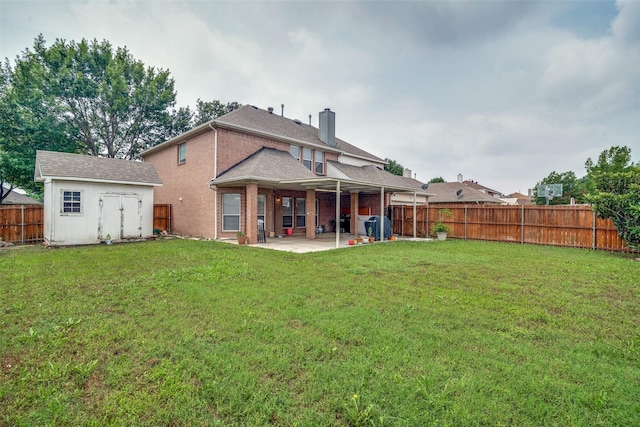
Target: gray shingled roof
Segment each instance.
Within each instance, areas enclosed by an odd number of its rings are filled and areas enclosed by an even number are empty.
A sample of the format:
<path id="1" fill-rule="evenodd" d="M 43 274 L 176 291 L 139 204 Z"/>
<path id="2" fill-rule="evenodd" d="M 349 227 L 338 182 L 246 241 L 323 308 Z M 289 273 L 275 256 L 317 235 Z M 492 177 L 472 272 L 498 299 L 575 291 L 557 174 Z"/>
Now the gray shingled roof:
<path id="1" fill-rule="evenodd" d="M 350 180 L 355 181 L 369 183 L 377 185 L 398 187 L 411 188 L 423 192 L 420 182 L 413 179 L 392 174 L 385 170 L 372 165 L 362 166 L 357 166 L 349 165 L 333 161 L 329 161 L 330 164 L 349 178 Z"/>
<path id="2" fill-rule="evenodd" d="M 184 133 L 144 151 L 140 155 L 142 157 L 182 142 L 198 135 L 211 131 L 210 125 L 223 128 L 229 128 L 289 142 L 296 141 L 308 145 L 321 147 L 327 151 L 343 152 L 355 156 L 364 158 L 376 162 L 384 163 L 384 160 L 370 153 L 344 141 L 336 137 L 336 147 L 332 147 L 326 144 L 318 138 L 318 128 L 284 117 L 250 105 L 245 105 L 238 109 L 196 127 Z"/>
<path id="3" fill-rule="evenodd" d="M 292 139 L 306 143 L 325 147 L 329 149 L 336 149 L 346 153 L 380 162 L 384 162 L 384 160 L 336 137 L 336 147 L 332 147 L 326 144 L 318 138 L 318 128 L 304 123 L 297 123 L 293 120 L 249 105 L 246 105 L 240 108 L 222 116 L 213 121 L 220 126 L 230 126 L 237 127 L 258 132 L 262 132 L 285 138 Z"/>
<path id="4" fill-rule="evenodd" d="M 495 197 L 490 196 L 485 193 L 459 182 L 451 182 L 447 183 L 430 183 L 427 191 L 436 195 L 429 197 L 429 203 L 490 203 L 503 204 L 503 201 Z M 459 198 L 456 194 L 457 190 L 463 190 Z"/>
<path id="5" fill-rule="evenodd" d="M 216 185 L 229 182 L 240 181 L 246 179 L 277 182 L 285 180 L 290 180 L 316 178 L 317 176 L 287 152 L 280 150 L 265 147 L 250 156 L 223 173 L 215 179 L 211 180 L 211 184 Z"/>
<path id="6" fill-rule="evenodd" d="M 151 163 L 133 161 L 67 153 L 37 150 L 36 156 L 35 180 L 41 182 L 48 178 L 68 180 L 81 180 L 101 182 L 133 183 L 144 185 L 162 185 L 160 178 Z"/>

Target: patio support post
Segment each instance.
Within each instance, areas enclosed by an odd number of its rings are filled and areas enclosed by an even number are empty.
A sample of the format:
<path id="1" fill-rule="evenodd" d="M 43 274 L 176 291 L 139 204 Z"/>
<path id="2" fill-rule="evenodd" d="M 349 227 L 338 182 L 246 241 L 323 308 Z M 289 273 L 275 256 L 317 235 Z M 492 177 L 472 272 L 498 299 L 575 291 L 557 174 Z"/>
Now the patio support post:
<path id="1" fill-rule="evenodd" d="M 316 226 L 315 222 L 316 212 L 315 193 L 315 189 L 307 189 L 306 192 L 306 238 L 311 240 L 315 239 L 316 235 Z"/>
<path id="2" fill-rule="evenodd" d="M 351 234 L 357 235 L 358 231 L 357 229 L 358 225 L 359 207 L 359 192 L 350 192 L 350 230 Z"/>
<path id="3" fill-rule="evenodd" d="M 258 188 L 257 183 L 248 183 L 246 186 L 246 201 L 245 218 L 246 230 L 244 230 L 248 243 L 253 244 L 257 243 L 257 210 Z"/>
<path id="4" fill-rule="evenodd" d="M 339 248 L 340 236 L 340 200 L 341 196 L 340 187 L 340 181 L 338 180 L 336 184 L 336 216 L 335 220 L 336 224 L 336 234 L 336 249 Z"/>
<path id="5" fill-rule="evenodd" d="M 385 224 L 384 217 L 385 219 L 384 212 L 384 187 L 381 187 L 380 194 L 380 214 L 379 235 L 379 239 L 381 242 L 384 241 L 384 222 Z"/>

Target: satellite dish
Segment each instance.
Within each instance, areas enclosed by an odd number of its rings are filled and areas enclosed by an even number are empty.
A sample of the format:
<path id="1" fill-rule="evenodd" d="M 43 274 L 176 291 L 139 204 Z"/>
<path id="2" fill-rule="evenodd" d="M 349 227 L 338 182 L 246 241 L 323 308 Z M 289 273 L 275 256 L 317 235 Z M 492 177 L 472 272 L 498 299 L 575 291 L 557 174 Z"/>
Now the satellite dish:
<path id="1" fill-rule="evenodd" d="M 456 191 L 456 195 L 459 196 L 462 194 L 462 189 L 460 189 Z"/>
<path id="2" fill-rule="evenodd" d="M 422 184 L 421 188 L 424 190 L 428 190 L 427 189 L 429 186 L 429 184 L 427 183 L 423 184 Z"/>

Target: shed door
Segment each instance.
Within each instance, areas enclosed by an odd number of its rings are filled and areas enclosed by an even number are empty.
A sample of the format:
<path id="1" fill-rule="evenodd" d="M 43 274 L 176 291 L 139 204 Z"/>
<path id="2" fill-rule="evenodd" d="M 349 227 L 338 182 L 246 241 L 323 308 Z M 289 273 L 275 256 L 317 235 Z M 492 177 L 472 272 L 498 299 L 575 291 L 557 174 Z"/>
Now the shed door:
<path id="1" fill-rule="evenodd" d="M 100 198 L 100 217 L 99 238 L 103 240 L 107 239 L 107 234 L 114 240 L 121 238 L 121 196 L 117 194 L 102 194 Z"/>
<path id="2" fill-rule="evenodd" d="M 113 239 L 119 239 L 141 237 L 142 233 L 141 196 L 133 194 L 109 194 L 105 193 L 100 195 L 100 200 L 99 239 L 104 240 L 108 234 Z"/>
<path id="3" fill-rule="evenodd" d="M 122 224 L 123 238 L 141 237 L 142 233 L 141 212 L 141 200 L 139 196 L 135 195 L 122 195 Z"/>

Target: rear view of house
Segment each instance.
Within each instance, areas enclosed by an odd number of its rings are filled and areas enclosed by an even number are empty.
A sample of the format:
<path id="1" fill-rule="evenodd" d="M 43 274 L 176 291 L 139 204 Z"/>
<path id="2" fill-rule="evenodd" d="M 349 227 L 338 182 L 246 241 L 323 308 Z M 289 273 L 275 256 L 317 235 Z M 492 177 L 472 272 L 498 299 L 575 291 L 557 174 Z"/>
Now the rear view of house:
<path id="1" fill-rule="evenodd" d="M 384 160 L 336 137 L 336 114 L 328 108 L 319 113 L 318 128 L 274 113 L 272 107 L 265 110 L 247 104 L 238 109 L 147 150 L 141 154 L 145 161 L 153 164 L 165 185 L 155 191 L 155 202 L 173 205 L 173 230 L 181 234 L 218 239 L 235 237 L 238 232 L 246 233 L 249 243 L 256 243 L 259 224 L 264 224 L 266 231 L 278 234 L 301 234 L 312 240 L 317 231 L 329 230 L 364 233 L 364 219 L 374 215 L 384 215 L 392 192 L 424 193 L 417 181 L 390 174 L 384 170 Z"/>
<path id="2" fill-rule="evenodd" d="M 149 237 L 153 235 L 153 187 L 163 185 L 152 164 L 147 163 L 57 152 L 38 151 L 36 155 L 35 180 L 44 183 L 44 234 L 45 244 L 60 245 L 93 244 L 108 240 L 116 241 Z"/>

